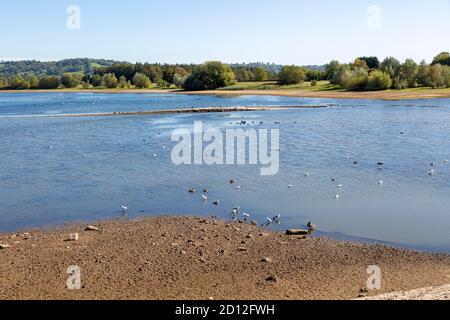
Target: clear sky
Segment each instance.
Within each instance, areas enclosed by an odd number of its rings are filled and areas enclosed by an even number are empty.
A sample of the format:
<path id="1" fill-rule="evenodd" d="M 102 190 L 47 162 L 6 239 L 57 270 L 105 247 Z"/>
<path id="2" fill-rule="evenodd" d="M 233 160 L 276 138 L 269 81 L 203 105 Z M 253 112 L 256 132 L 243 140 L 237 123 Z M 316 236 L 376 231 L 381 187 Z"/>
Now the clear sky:
<path id="1" fill-rule="evenodd" d="M 103 0 L 41 0 L 37 1 L 21 0 L 1 0 L 0 5 L 0 59 L 32 59 L 51 60 L 80 57 L 105 58 L 130 61 L 198 63 L 208 60 L 221 60 L 225 62 L 272 62 L 284 64 L 323 64 L 334 58 L 346 62 L 363 55 L 375 55 L 381 58 L 391 55 L 403 60 L 407 57 L 430 60 L 440 51 L 450 51 L 450 0 L 307 0 L 131 0 L 125 1 Z M 80 29 L 70 30 L 67 26 L 69 5 L 77 5 L 81 10 Z"/>

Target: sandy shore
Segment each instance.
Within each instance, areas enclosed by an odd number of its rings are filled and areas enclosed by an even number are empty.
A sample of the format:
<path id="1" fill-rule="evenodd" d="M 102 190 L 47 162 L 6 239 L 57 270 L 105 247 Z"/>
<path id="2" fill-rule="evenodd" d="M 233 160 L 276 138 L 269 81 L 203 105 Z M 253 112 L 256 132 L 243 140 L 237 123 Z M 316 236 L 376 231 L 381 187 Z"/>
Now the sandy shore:
<path id="1" fill-rule="evenodd" d="M 265 95 L 295 97 L 322 98 L 339 99 L 356 99 L 379 100 L 395 100 L 418 99 L 450 98 L 450 89 L 430 89 L 427 88 L 423 89 L 390 90 L 382 91 L 376 91 L 356 92 L 340 90 L 312 90 L 290 89 L 266 90 L 222 90 L 200 91 L 190 92 L 181 90 L 167 89 L 75 89 L 41 90 L 1 90 L 0 95 L 2 92 L 11 93 L 41 92 L 50 93 L 72 92 L 87 93 L 100 93 L 119 94 L 123 93 L 138 94 L 181 94 L 204 95 L 221 95 L 225 96 L 248 95 Z"/>
<path id="2" fill-rule="evenodd" d="M 369 297 L 360 299 L 359 300 L 394 300 L 435 300 L 450 301 L 450 285 L 444 285 L 446 286 L 424 288 L 415 290 L 399 292 L 386 294 L 373 297 Z"/>
<path id="3" fill-rule="evenodd" d="M 54 229 L 32 231 L 16 234 L 0 234 L 0 269 L 0 299 L 213 299 L 355 299 L 366 286 L 368 265 L 378 265 L 383 272 L 382 290 L 369 292 L 370 296 L 427 287 L 450 284 L 450 256 L 422 253 L 376 245 L 367 245 L 336 241 L 324 238 L 304 238 L 265 231 L 248 224 L 230 223 L 219 220 L 188 217 L 157 217 L 134 220 L 115 220 L 94 224 L 100 231 L 85 231 L 87 224 L 75 224 Z M 66 288 L 67 268 L 73 265 L 80 266 L 82 289 L 73 291 Z M 79 233 L 79 241 L 67 241 L 71 233 Z"/>

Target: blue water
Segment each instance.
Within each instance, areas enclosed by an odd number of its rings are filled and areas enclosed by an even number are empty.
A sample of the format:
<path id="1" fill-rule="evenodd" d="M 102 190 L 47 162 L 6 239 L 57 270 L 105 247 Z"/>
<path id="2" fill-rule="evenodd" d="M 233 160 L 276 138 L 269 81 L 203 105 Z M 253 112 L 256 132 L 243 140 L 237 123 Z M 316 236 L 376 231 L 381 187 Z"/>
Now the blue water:
<path id="1" fill-rule="evenodd" d="M 450 160 L 450 99 L 395 101 L 380 101 L 313 99 L 261 96 L 225 97 L 158 94 L 0 93 L 0 232 L 81 220 L 88 221 L 119 217 L 121 205 L 128 205 L 130 216 L 170 214 L 192 214 L 228 218 L 232 207 L 238 205 L 260 222 L 277 214 L 282 214 L 281 224 L 269 228 L 282 229 L 302 226 L 309 221 L 315 222 L 321 231 L 371 239 L 417 248 L 450 252 L 450 164 L 444 164 L 445 159 Z M 171 160 L 171 132 L 178 128 L 192 128 L 193 122 L 201 119 L 207 127 L 225 128 L 243 128 L 236 123 L 246 119 L 251 128 L 280 129 L 280 171 L 276 176 L 262 177 L 258 166 L 175 166 Z M 238 105 L 329 105 L 322 109 L 294 109 L 265 112 L 219 114 L 186 114 L 157 116 L 72 118 L 45 116 L 63 114 L 129 111 Z M 200 191 L 205 187 L 210 190 L 208 203 L 204 203 L 199 193 L 192 195 L 187 192 L 193 187 Z M 432 161 L 436 163 L 434 176 L 428 176 Z M 241 190 L 229 184 L 229 179 L 235 179 Z M 212 204 L 213 200 L 221 200 L 219 208 Z M 380 160 L 385 164 L 381 171 L 377 164 Z"/>

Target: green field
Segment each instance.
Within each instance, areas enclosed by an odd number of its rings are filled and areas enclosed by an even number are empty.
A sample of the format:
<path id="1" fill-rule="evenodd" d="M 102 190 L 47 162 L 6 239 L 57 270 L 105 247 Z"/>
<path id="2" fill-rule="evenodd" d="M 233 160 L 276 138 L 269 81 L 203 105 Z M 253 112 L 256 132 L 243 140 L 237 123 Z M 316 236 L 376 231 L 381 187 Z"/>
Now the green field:
<path id="1" fill-rule="evenodd" d="M 267 81 L 265 82 L 238 82 L 237 84 L 227 87 L 219 89 L 217 90 L 237 90 L 235 91 L 242 90 L 293 90 L 297 89 L 302 90 L 321 91 L 332 90 L 338 90 L 337 86 L 331 85 L 329 81 L 318 81 L 316 86 L 312 86 L 311 82 L 305 82 L 300 84 L 292 85 L 286 85 L 284 86 L 280 85 L 275 81 Z"/>

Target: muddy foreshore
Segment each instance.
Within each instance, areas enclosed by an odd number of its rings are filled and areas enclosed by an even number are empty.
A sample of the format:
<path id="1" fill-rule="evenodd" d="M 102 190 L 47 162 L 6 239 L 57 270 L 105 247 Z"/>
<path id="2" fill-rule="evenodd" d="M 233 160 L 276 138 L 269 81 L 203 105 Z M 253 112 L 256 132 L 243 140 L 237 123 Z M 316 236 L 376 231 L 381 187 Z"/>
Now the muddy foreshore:
<path id="1" fill-rule="evenodd" d="M 379 245 L 372 245 L 338 241 L 325 238 L 307 238 L 268 231 L 249 224 L 228 222 L 212 218 L 208 219 L 192 217 L 154 217 L 133 220 L 123 219 L 106 221 L 93 224 L 99 231 L 87 231 L 85 223 L 73 224 L 55 228 L 0 235 L 0 295 L 0 299 L 196 299 L 240 299 L 249 300 L 272 299 L 353 299 L 365 294 L 369 266 L 378 265 L 382 272 L 382 290 L 368 291 L 368 296 L 450 284 L 450 255 L 425 253 Z M 78 266 L 81 273 L 81 290 L 67 290 L 67 269 L 71 266 Z M 70 241 L 70 234 L 78 233 L 79 241 Z"/>

